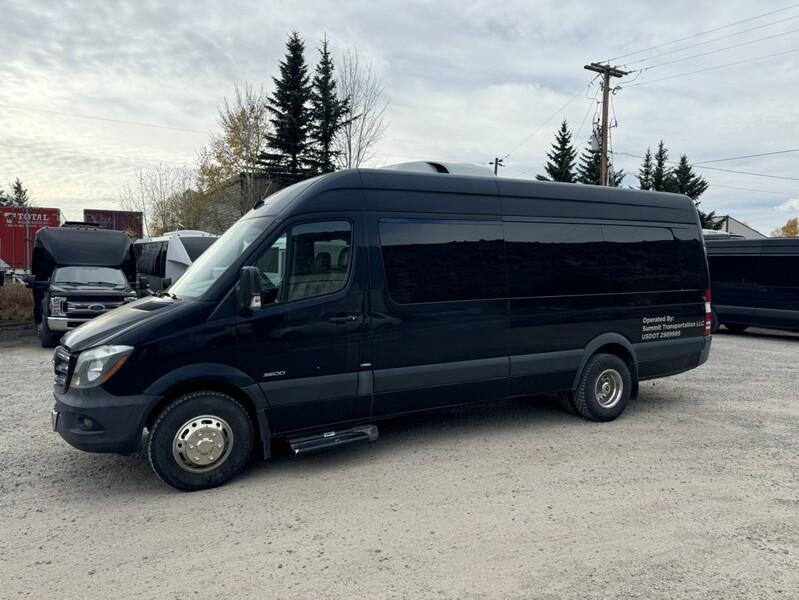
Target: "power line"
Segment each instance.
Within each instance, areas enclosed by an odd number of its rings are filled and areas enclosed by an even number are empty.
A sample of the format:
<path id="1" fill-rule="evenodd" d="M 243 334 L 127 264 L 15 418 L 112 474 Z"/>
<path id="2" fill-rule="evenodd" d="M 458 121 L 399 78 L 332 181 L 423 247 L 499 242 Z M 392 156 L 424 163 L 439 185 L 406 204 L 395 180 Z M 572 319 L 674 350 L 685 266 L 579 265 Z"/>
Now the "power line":
<path id="1" fill-rule="evenodd" d="M 90 115 L 60 111 L 20 106 L 0 103 L 0 108 L 5 108 L 33 112 L 85 119 L 123 124 L 160 129 L 187 132 L 208 135 L 208 131 L 203 131 L 194 129 L 170 126 L 165 125 L 142 122 Z"/>
<path id="2" fill-rule="evenodd" d="M 799 148 L 793 148 L 784 150 L 737 156 L 703 161 L 692 164 L 697 166 L 712 163 L 732 161 L 750 158 L 754 158 L 768 156 L 799 152 Z"/>
<path id="3" fill-rule="evenodd" d="M 772 195 L 779 195 L 791 198 L 799 195 L 799 192 L 792 193 L 775 191 L 765 190 L 759 189 L 725 185 L 715 183 L 711 183 L 713 187 L 717 187 L 736 190 L 767 194 Z"/>
<path id="4" fill-rule="evenodd" d="M 782 180 L 799 181 L 799 178 L 751 172 L 727 169 L 716 167 L 700 166 L 696 164 L 691 165 L 702 170 L 712 170 L 722 172 L 767 178 Z M 627 156 L 640 159 L 644 159 L 644 156 L 623 152 L 617 152 L 616 154 Z M 665 161 L 672 164 L 679 164 L 678 161 L 669 160 Z"/>
<path id="5" fill-rule="evenodd" d="M 732 66 L 754 62 L 799 51 L 799 48 L 794 48 L 789 50 L 762 56 L 724 64 L 689 72 L 681 73 L 657 79 L 645 81 L 640 83 L 629 84 L 628 87 L 636 87 L 668 80 L 715 70 Z"/>
<path id="6" fill-rule="evenodd" d="M 751 21 L 774 14 L 786 11 L 799 6 L 799 2 L 785 7 L 757 15 L 708 30 L 663 43 L 652 46 L 608 59 L 608 63 L 630 56 L 671 45 L 718 31 L 743 23 Z"/>
<path id="7" fill-rule="evenodd" d="M 782 23 L 793 20 L 798 19 L 799 15 L 788 17 L 789 18 L 782 19 L 758 26 L 729 34 L 682 47 L 653 55 L 645 58 L 632 61 L 621 66 L 635 65 L 635 64 L 652 60 L 698 47 L 714 43 L 726 39 Z"/>
<path id="8" fill-rule="evenodd" d="M 598 75 L 590 80 L 589 83 L 581 87 L 575 94 L 553 113 L 520 143 L 503 157 L 503 160 L 507 160 L 508 158 L 525 144 L 533 137 L 539 133 L 553 118 L 559 114 L 575 100 L 580 95 L 589 87 L 598 76 Z"/>
<path id="9" fill-rule="evenodd" d="M 672 60 L 642 68 L 640 71 L 645 72 L 657 68 L 713 54 L 749 45 L 799 32 L 799 28 L 776 34 L 721 48 L 708 51 L 693 55 Z"/>

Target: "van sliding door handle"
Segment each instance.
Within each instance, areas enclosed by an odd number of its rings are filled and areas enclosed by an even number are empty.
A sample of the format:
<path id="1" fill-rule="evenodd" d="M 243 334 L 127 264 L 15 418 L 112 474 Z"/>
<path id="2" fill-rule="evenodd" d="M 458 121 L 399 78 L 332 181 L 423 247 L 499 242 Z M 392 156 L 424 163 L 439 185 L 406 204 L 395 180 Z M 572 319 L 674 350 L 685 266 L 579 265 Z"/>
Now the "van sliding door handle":
<path id="1" fill-rule="evenodd" d="M 329 318 L 329 322 L 338 324 L 342 324 L 359 321 L 363 317 L 359 314 L 342 315 L 337 315 L 333 317 Z"/>

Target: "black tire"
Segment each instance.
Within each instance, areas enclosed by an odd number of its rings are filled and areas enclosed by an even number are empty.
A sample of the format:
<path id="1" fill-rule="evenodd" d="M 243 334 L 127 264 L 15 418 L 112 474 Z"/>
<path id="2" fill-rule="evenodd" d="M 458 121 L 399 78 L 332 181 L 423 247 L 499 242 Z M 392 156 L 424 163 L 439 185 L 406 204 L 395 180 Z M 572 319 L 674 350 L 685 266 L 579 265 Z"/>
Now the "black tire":
<path id="1" fill-rule="evenodd" d="M 577 415 L 578 413 L 573 400 L 571 392 L 562 392 L 558 394 L 558 402 L 561 409 L 565 412 L 572 415 Z"/>
<path id="2" fill-rule="evenodd" d="M 748 329 L 749 326 L 747 325 L 732 323 L 724 323 L 725 327 L 732 333 L 741 333 Z"/>
<path id="3" fill-rule="evenodd" d="M 720 326 L 720 323 L 717 315 L 715 311 L 716 310 L 712 310 L 711 315 L 711 333 L 715 333 L 719 330 Z"/>
<path id="4" fill-rule="evenodd" d="M 38 329 L 41 347 L 46 348 L 54 348 L 58 343 L 60 336 L 53 334 L 49 328 L 47 321 L 48 316 L 47 311 L 43 309 L 42 314 L 41 322 Z"/>
<path id="5" fill-rule="evenodd" d="M 589 359 L 584 368 L 576 391 L 572 396 L 575 407 L 578 413 L 586 419 L 603 422 L 614 420 L 624 411 L 629 400 L 632 390 L 632 376 L 629 368 L 625 361 L 615 355 L 605 354 L 596 354 Z M 596 391 L 597 386 L 600 376 L 618 391 L 618 397 L 607 398 L 607 406 L 603 405 Z"/>
<path id="6" fill-rule="evenodd" d="M 157 418 L 151 428 L 147 448 L 148 459 L 155 474 L 165 483 L 179 490 L 192 491 L 212 488 L 223 484 L 241 472 L 249 459 L 254 441 L 253 425 L 247 412 L 241 404 L 226 394 L 213 391 L 201 391 L 183 395 L 166 406 Z M 212 463 L 204 467 L 208 470 L 197 470 L 187 465 L 191 458 L 176 450 L 181 458 L 177 458 L 173 450 L 173 443 L 187 445 L 193 439 L 190 433 L 184 444 L 177 436 L 182 428 L 195 419 L 201 424 L 194 434 L 201 436 L 199 442 L 214 448 L 217 440 L 210 437 L 218 433 L 219 439 L 226 446 L 221 452 L 227 455 L 215 467 Z M 184 432 L 191 432 L 190 427 L 185 427 Z M 211 450 L 211 459 L 215 450 Z M 195 459 L 199 451 L 195 451 Z"/>

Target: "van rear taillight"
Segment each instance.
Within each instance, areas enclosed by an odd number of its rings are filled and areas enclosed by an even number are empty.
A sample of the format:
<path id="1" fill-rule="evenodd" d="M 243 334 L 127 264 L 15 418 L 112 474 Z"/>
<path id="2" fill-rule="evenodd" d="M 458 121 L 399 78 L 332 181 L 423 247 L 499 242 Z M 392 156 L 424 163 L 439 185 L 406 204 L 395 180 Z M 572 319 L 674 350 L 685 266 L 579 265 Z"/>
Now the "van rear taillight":
<path id="1" fill-rule="evenodd" d="M 711 296 L 711 290 L 707 289 L 704 296 L 705 304 L 705 321 L 704 336 L 710 336 L 712 329 L 712 319 Z"/>

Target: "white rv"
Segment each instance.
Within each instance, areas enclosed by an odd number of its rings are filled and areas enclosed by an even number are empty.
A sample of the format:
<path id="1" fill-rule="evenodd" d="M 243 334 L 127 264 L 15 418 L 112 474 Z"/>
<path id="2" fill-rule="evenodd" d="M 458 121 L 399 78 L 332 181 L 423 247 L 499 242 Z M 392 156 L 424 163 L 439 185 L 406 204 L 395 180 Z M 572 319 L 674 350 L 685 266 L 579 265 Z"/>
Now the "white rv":
<path id="1" fill-rule="evenodd" d="M 139 239 L 134 244 L 138 274 L 148 282 L 151 290 L 156 291 L 166 289 L 181 277 L 188 267 L 209 247 L 215 242 L 218 236 L 206 232 L 195 230 L 181 230 L 166 233 L 160 237 Z"/>

